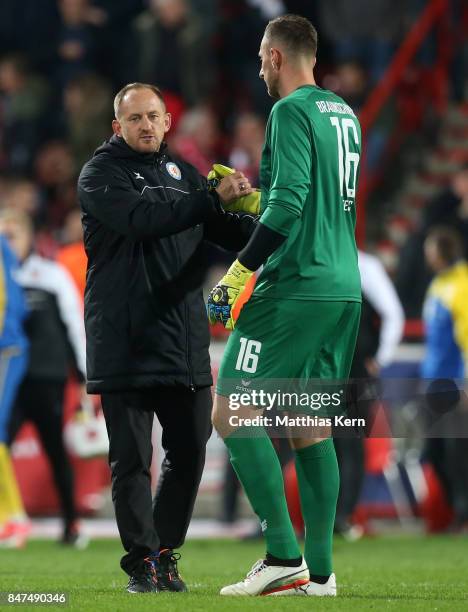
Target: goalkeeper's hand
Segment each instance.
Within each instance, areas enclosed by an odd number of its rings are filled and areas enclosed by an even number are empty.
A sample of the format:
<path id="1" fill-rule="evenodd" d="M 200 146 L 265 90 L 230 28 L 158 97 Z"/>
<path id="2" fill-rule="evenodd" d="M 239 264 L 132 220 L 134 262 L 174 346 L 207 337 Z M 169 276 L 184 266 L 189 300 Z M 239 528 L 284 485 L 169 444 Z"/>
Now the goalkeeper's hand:
<path id="1" fill-rule="evenodd" d="M 207 305 L 207 311 L 209 320 L 212 325 L 220 321 L 226 329 L 230 330 L 234 329 L 235 323 L 232 314 L 234 308 L 253 272 L 244 267 L 237 259 L 231 266 L 226 274 L 212 290 L 208 298 Z"/>
<path id="2" fill-rule="evenodd" d="M 260 191 L 255 189 L 250 188 L 250 185 L 242 173 L 238 173 L 233 169 L 220 164 L 214 164 L 207 177 L 211 189 L 215 189 L 220 197 L 222 201 L 223 208 L 229 212 L 245 212 L 258 215 L 260 211 Z M 238 188 L 238 192 L 234 194 L 234 198 L 226 199 L 222 189 L 222 179 L 226 177 L 237 177 L 239 174 Z"/>

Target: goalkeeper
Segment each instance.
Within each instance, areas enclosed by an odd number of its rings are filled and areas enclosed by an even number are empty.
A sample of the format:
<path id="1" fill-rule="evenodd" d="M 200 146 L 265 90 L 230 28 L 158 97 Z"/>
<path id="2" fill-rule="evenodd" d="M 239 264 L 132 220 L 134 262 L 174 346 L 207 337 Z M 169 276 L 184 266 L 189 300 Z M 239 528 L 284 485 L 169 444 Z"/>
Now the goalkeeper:
<path id="1" fill-rule="evenodd" d="M 268 123 L 260 170 L 261 219 L 251 238 L 225 276 L 211 292 L 208 303 L 210 321 L 221 321 L 231 330 L 234 326 L 232 311 L 244 286 L 255 270 L 264 265 L 252 296 L 243 308 L 227 344 L 219 373 L 214 406 L 213 423 L 225 442 L 234 468 L 261 523 L 267 550 L 265 558 L 254 565 L 246 579 L 222 589 L 222 595 L 336 595 L 336 585 L 332 564 L 332 539 L 339 480 L 335 450 L 331 438 L 312 432 L 291 432 L 306 533 L 304 560 L 298 546 L 287 508 L 281 469 L 270 439 L 263 427 L 235 428 L 230 425 L 229 392 L 241 379 L 243 387 L 256 379 L 348 379 L 360 317 L 361 290 L 354 233 L 356 219 L 355 198 L 361 140 L 359 124 L 351 108 L 339 97 L 316 86 L 313 74 L 317 44 L 317 32 L 307 19 L 287 14 L 272 21 L 267 26 L 260 48 L 261 70 L 269 95 L 279 100 L 272 109 Z M 250 407 L 240 407 L 235 414 L 239 419 L 257 416 L 261 412 Z"/>

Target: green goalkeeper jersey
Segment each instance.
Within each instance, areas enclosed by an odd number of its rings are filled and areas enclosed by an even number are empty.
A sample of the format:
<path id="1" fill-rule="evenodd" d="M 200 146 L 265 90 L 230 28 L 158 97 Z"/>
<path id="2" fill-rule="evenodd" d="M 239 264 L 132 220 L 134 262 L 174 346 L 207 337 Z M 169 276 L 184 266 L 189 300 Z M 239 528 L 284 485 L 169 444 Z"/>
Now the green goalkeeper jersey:
<path id="1" fill-rule="evenodd" d="M 267 260 L 257 282 L 254 295 L 270 298 L 345 301 L 361 301 L 361 289 L 355 239 L 356 207 L 355 203 L 361 146 L 360 125 L 352 109 L 333 93 L 311 85 L 304 85 L 279 101 L 273 107 L 268 121 L 260 171 L 261 203 L 262 214 L 260 222 L 288 238 Z"/>

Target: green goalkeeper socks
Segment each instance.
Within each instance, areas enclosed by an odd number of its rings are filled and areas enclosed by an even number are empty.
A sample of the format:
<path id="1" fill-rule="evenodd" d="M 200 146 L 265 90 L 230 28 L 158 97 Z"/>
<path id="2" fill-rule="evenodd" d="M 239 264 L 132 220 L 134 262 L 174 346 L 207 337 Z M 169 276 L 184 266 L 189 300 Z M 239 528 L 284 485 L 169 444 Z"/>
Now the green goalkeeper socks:
<path id="1" fill-rule="evenodd" d="M 337 500 L 339 488 L 339 472 L 333 440 L 330 438 L 302 449 L 296 450 L 296 469 L 300 494 L 302 511 L 306 529 L 305 551 L 304 556 L 311 574 L 325 576 L 329 576 L 332 572 L 332 556 L 333 534 Z"/>
<path id="2" fill-rule="evenodd" d="M 287 508 L 282 471 L 277 455 L 271 441 L 263 427 L 250 427 L 239 429 L 224 440 L 230 454 L 231 462 L 242 484 L 253 509 L 260 519 L 268 553 L 281 559 L 298 559 L 301 554 Z M 239 437 L 248 433 L 248 437 Z"/>

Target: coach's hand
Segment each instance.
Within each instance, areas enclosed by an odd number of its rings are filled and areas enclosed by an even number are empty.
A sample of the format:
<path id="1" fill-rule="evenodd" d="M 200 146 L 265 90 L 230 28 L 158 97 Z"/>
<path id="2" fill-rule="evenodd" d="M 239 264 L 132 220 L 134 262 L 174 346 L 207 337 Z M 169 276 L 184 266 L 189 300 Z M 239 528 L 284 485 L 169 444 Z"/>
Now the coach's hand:
<path id="1" fill-rule="evenodd" d="M 208 175 L 208 181 L 211 188 L 216 190 L 221 200 L 224 210 L 231 212 L 245 212 L 253 214 L 259 214 L 260 206 L 260 191 L 252 188 L 248 180 L 242 172 L 237 172 L 233 169 L 219 164 L 214 164 L 212 169 Z"/>
<path id="2" fill-rule="evenodd" d="M 235 323 L 232 314 L 234 308 L 253 272 L 244 267 L 237 259 L 231 266 L 226 274 L 212 290 L 208 298 L 207 305 L 207 311 L 209 320 L 212 325 L 220 321 L 226 329 L 230 330 L 234 329 Z"/>

